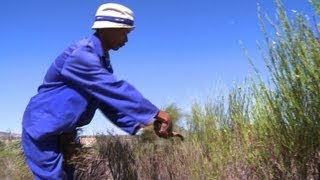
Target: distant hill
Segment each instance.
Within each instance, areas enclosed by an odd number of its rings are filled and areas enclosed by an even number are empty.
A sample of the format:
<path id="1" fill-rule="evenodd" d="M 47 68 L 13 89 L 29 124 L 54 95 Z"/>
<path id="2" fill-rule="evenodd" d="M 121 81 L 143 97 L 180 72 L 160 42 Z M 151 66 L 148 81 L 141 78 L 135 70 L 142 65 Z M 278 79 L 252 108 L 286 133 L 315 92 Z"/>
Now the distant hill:
<path id="1" fill-rule="evenodd" d="M 21 138 L 21 134 L 14 133 L 8 132 L 0 132 L 0 140 L 4 140 L 15 139 Z"/>

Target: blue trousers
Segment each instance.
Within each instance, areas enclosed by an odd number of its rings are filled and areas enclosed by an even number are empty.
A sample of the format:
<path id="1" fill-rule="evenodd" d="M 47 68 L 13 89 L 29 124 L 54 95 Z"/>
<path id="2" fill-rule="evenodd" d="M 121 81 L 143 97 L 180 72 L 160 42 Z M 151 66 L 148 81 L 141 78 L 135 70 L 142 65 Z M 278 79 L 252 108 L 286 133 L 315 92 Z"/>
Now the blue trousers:
<path id="1" fill-rule="evenodd" d="M 22 145 L 23 149 L 26 159 L 27 163 L 35 177 L 36 180 L 64 180 L 73 179 L 73 170 L 69 169 L 67 173 L 63 168 L 63 157 L 61 144 L 59 139 L 59 135 L 50 136 L 40 140 L 35 141 L 23 128 L 22 135 Z"/>

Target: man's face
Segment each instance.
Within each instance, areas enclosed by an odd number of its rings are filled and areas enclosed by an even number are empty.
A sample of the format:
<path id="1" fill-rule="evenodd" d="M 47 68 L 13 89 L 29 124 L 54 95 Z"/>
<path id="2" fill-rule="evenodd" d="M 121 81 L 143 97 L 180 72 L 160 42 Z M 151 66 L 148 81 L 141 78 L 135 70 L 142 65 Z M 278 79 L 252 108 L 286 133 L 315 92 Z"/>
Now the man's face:
<path id="1" fill-rule="evenodd" d="M 114 50 L 118 50 L 120 48 L 125 45 L 125 44 L 128 40 L 127 34 L 131 31 L 131 29 L 125 28 L 110 28 L 106 29 L 103 29 L 102 32 L 102 39 L 101 37 L 102 43 L 103 43 L 105 48 Z"/>

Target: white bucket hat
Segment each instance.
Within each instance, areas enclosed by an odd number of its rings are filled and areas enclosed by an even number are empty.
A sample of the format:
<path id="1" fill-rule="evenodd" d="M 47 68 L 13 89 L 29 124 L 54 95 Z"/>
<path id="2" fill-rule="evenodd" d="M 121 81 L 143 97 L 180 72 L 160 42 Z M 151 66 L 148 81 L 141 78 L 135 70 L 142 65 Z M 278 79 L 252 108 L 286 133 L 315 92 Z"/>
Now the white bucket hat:
<path id="1" fill-rule="evenodd" d="M 97 10 L 95 18 L 95 21 L 92 27 L 92 29 L 111 28 L 129 28 L 133 29 L 134 27 L 134 16 L 132 11 L 128 8 L 122 5 L 114 3 L 105 3 L 107 4 L 102 4 Z"/>

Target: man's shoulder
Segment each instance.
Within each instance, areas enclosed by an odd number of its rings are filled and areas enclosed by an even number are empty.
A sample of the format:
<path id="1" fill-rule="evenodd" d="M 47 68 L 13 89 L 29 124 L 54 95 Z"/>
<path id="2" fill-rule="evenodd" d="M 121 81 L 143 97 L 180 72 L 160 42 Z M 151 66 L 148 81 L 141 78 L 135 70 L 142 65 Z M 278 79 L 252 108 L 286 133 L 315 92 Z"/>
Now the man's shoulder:
<path id="1" fill-rule="evenodd" d="M 94 44 L 90 38 L 84 38 L 82 39 L 81 39 L 75 43 L 70 48 L 70 60 L 71 58 L 73 62 L 76 62 L 80 64 L 85 64 L 88 66 L 90 65 L 87 63 L 93 63 L 100 62 L 99 54 Z"/>
<path id="2" fill-rule="evenodd" d="M 100 57 L 104 55 L 103 49 L 100 41 L 98 37 L 94 34 L 86 38 L 84 38 L 75 43 L 75 47 L 76 49 L 80 49 L 91 53 L 95 54 Z"/>
<path id="3" fill-rule="evenodd" d="M 89 38 L 82 38 L 84 39 L 80 39 L 77 43 L 76 41 L 75 45 L 77 48 L 85 50 L 94 51 L 95 46 L 94 45 L 93 41 Z"/>

